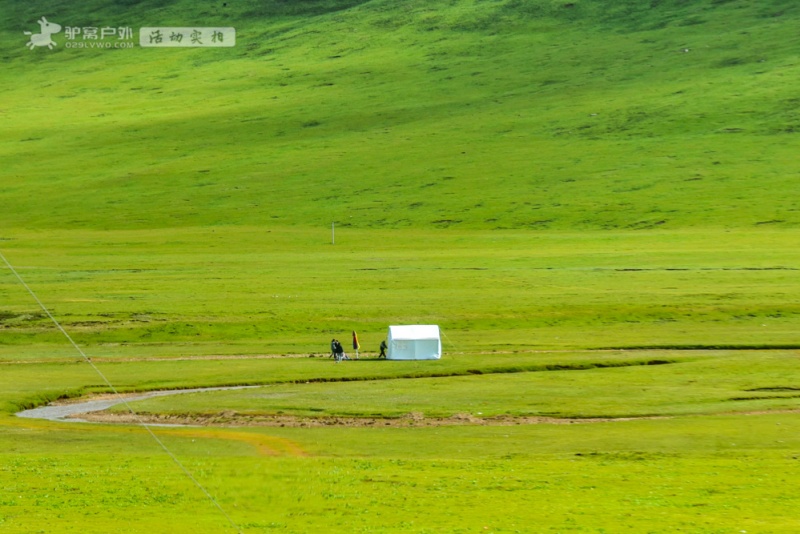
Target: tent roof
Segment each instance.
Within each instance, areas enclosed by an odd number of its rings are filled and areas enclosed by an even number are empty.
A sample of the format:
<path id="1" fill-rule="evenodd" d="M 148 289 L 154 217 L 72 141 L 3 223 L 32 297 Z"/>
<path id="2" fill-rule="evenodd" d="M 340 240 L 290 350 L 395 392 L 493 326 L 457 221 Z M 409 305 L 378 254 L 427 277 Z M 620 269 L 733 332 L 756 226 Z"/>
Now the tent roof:
<path id="1" fill-rule="evenodd" d="M 439 339 L 440 338 L 438 325 L 397 325 L 393 326 L 389 326 L 390 334 L 391 338 L 397 340 Z"/>

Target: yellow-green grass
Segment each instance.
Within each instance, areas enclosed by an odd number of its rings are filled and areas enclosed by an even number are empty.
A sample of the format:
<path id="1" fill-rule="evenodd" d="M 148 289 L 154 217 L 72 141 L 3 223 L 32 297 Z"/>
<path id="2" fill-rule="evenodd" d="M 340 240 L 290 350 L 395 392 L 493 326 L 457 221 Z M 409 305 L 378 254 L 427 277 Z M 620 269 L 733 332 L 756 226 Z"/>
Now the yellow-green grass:
<path id="1" fill-rule="evenodd" d="M 524 351 L 533 349 L 623 347 L 790 347 L 798 345 L 797 270 L 800 264 L 793 230 L 604 232 L 533 234 L 521 231 L 408 230 L 404 231 L 343 229 L 331 245 L 330 228 L 307 229 L 219 227 L 162 231 L 91 232 L 87 231 L 7 232 L 3 253 L 31 288 L 87 351 L 95 357 L 219 354 L 326 354 L 332 336 L 348 342 L 351 330 L 358 331 L 364 352 L 373 355 L 389 324 L 430 323 L 442 326 L 444 352 Z M 3 360 L 27 352 L 15 349 L 40 342 L 57 347 L 66 341 L 10 271 L 5 268 L 0 277 Z M 28 358 L 41 358 L 38 348 Z"/>
<path id="2" fill-rule="evenodd" d="M 721 532 L 734 528 L 790 533 L 798 526 L 791 511 L 798 503 L 790 488 L 797 471 L 798 421 L 792 392 L 797 383 L 796 351 L 640 352 L 465 356 L 434 362 L 344 362 L 305 358 L 246 361 L 158 362 L 98 362 L 114 382 L 147 388 L 168 383 L 196 384 L 262 375 L 265 381 L 297 380 L 295 387 L 275 386 L 258 392 L 283 392 L 296 414 L 309 405 L 324 407 L 323 412 L 393 415 L 399 401 L 402 409 L 445 415 L 450 411 L 489 412 L 502 404 L 519 413 L 544 412 L 563 416 L 636 415 L 658 413 L 668 418 L 583 424 L 413 428 L 152 428 L 158 437 L 207 488 L 244 532 L 364 531 L 417 532 L 490 530 L 498 532 L 530 531 L 532 523 L 544 530 L 629 531 L 671 532 L 678 528 L 699 532 Z M 34 531 L 45 526 L 60 532 L 101 532 L 124 527 L 133 531 L 168 528 L 181 532 L 226 532 L 226 522 L 191 484 L 174 469 L 142 428 L 43 422 L 2 417 L 0 483 L 7 491 L 0 514 L 10 532 Z M 3 389 L 11 399 L 19 397 L 7 383 L 55 382 L 74 391 L 93 382 L 84 365 L 23 363 L 5 365 Z M 470 378 L 406 378 L 413 395 L 399 400 L 397 381 L 303 383 L 318 380 L 377 378 L 376 368 L 396 376 L 425 372 L 425 366 L 434 371 L 482 371 Z M 636 367 L 492 374 L 535 361 L 552 368 L 670 359 L 678 363 Z M 248 395 L 226 400 L 204 393 L 206 409 L 247 411 L 265 400 Z M 182 413 L 191 412 L 199 396 L 178 396 L 170 400 Z M 726 414 L 743 410 L 748 412 L 779 411 L 757 415 Z M 540 411 L 520 409 L 526 402 L 538 406 Z M 443 407 L 433 407 L 437 396 Z"/>
<path id="3" fill-rule="evenodd" d="M 371 531 L 401 532 L 472 531 L 487 527 L 493 532 L 563 531 L 569 528 L 588 531 L 671 532 L 678 528 L 696 532 L 722 532 L 736 528 L 750 531 L 791 532 L 796 530 L 797 493 L 790 490 L 798 473 L 796 417 L 768 415 L 550 426 L 389 429 L 292 429 L 248 430 L 158 429 L 154 430 L 212 492 L 244 532 Z M 180 532 L 222 532 L 231 530 L 210 504 L 153 449 L 154 445 L 142 430 L 87 426 L 15 424 L 4 421 L 4 439 L 14 438 L 1 454 L 0 483 L 5 488 L 1 517 L 6 531 L 99 532 L 124 529 L 132 532 L 168 528 Z M 301 451 L 308 456 L 292 458 Z"/>
<path id="4" fill-rule="evenodd" d="M 713 358 L 705 355 L 698 360 L 667 364 L 666 354 L 639 355 L 632 360 L 597 360 L 598 368 L 582 369 L 580 363 L 562 365 L 576 370 L 557 371 L 558 364 L 536 370 L 508 373 L 516 368 L 484 367 L 477 362 L 468 371 L 474 376 L 460 376 L 333 383 L 275 385 L 254 389 L 189 394 L 141 401 L 131 404 L 137 413 L 182 415 L 294 415 L 318 417 L 341 416 L 393 418 L 415 413 L 428 417 L 445 418 L 465 413 L 481 419 L 502 416 L 537 416 L 582 418 L 664 416 L 790 409 L 800 407 L 800 376 L 796 371 L 800 352 L 768 352 L 746 351 L 742 354 L 722 352 Z M 335 380 L 338 372 L 324 373 Z M 525 370 L 524 364 L 515 369 Z"/>
<path id="5" fill-rule="evenodd" d="M 443 415 L 449 411 L 491 412 L 502 404 L 520 413 L 549 411 L 561 416 L 636 415 L 643 408 L 672 418 L 569 425 L 409 428 L 153 428 L 155 433 L 217 499 L 243 531 L 383 531 L 400 532 L 469 531 L 487 526 L 497 532 L 526 532 L 534 522 L 546 531 L 571 528 L 667 532 L 679 527 L 698 532 L 721 532 L 732 527 L 790 533 L 797 525 L 791 510 L 798 504 L 789 488 L 797 469 L 797 414 L 673 416 L 681 414 L 794 409 L 796 351 L 628 352 L 465 356 L 433 362 L 347 362 L 337 365 L 328 360 L 307 358 L 229 361 L 96 362 L 114 382 L 147 389 L 156 386 L 209 384 L 261 378 L 266 382 L 300 381 L 295 387 L 277 386 L 264 391 L 283 391 L 296 414 L 309 404 L 322 406 L 329 413 L 394 414 L 398 402 L 396 380 L 303 384 L 310 381 L 398 376 L 444 371 L 486 374 L 445 379 L 407 378 L 413 394 L 401 408 Z M 0 485 L 6 490 L 0 514 L 4 528 L 17 533 L 49 528 L 59 532 L 164 529 L 180 532 L 228 531 L 225 520 L 171 464 L 142 428 L 41 422 L 2 416 Z M 83 364 L 21 362 L 4 366 L 6 400 L 18 399 L 26 388 L 46 381 L 74 393 L 98 381 Z M 565 371 L 547 369 L 670 359 L 679 363 L 651 366 Z M 206 394 L 202 404 L 226 411 L 254 407 L 254 398 L 240 397 L 238 405 Z M 540 373 L 495 374 L 491 372 L 519 370 L 526 362 L 542 364 Z M 171 398 L 185 414 L 188 397 Z M 310 393 L 322 386 L 329 392 L 316 400 Z M 734 401 L 735 396 L 766 397 L 762 400 Z M 539 411 L 519 409 L 526 403 L 538 405 Z M 432 405 L 438 396 L 444 409 Z M 499 378 L 509 387 L 495 387 Z M 519 377 L 534 378 L 519 385 Z"/>
<path id="6" fill-rule="evenodd" d="M 706 413 L 794 409 L 794 352 L 663 353 L 654 351 L 538 354 L 534 350 L 607 347 L 797 347 L 796 158 L 798 5 L 784 0 L 622 1 L 341 1 L 192 3 L 185 1 L 47 3 L 2 1 L 0 31 L 4 83 L 0 89 L 0 249 L 90 356 L 124 390 L 298 380 L 419 376 L 434 369 L 455 373 L 669 358 L 678 364 L 636 368 L 417 379 L 402 384 L 436 383 L 450 410 L 471 408 L 469 389 L 524 412 L 503 384 L 531 391 L 541 410 L 565 415 Z M 797 420 L 795 413 L 731 416 L 709 415 L 586 425 L 394 429 L 157 429 L 160 435 L 245 532 L 796 532 Z M 9 412 L 56 398 L 107 389 L 57 332 L 9 272 L 0 275 L 0 402 L 0 528 L 5 532 L 221 532 L 234 530 L 141 429 L 17 420 Z M 237 27 L 238 47 L 218 50 L 67 50 L 61 34 L 56 50 L 27 50 L 25 42 L 41 16 L 72 26 L 220 25 Z M 351 362 L 338 366 L 319 358 L 182 361 L 187 356 L 327 353 L 327 341 L 356 329 L 370 353 L 393 322 L 433 322 L 444 327 L 445 360 L 425 363 Z M 330 392 L 351 392 L 355 413 L 397 413 L 384 403 L 368 404 L 367 382 L 326 384 Z M 291 409 L 302 413 L 315 399 L 298 395 Z M 596 393 L 595 403 L 576 393 L 569 381 Z M 388 387 L 397 381 L 379 379 L 368 387 Z M 420 399 L 409 408 L 436 411 Z M 738 395 L 774 399 L 726 400 Z"/>
<path id="7" fill-rule="evenodd" d="M 375 380 L 398 378 L 442 377 L 566 369 L 589 369 L 597 367 L 636 366 L 709 357 L 705 352 L 673 353 L 658 351 L 611 351 L 598 353 L 587 352 L 569 352 L 448 356 L 437 361 L 388 362 L 374 359 L 355 361 L 350 365 L 335 365 L 331 359 L 238 357 L 233 359 L 224 356 L 187 360 L 180 358 L 111 359 L 105 360 L 94 358 L 92 362 L 120 393 L 176 388 L 181 389 L 209 386 L 227 386 Z M 94 370 L 77 355 L 70 358 L 11 362 L 4 363 L 1 383 L 4 394 L 0 399 L 3 411 L 12 412 L 62 398 L 70 398 L 92 393 L 107 393 L 111 389 Z"/>

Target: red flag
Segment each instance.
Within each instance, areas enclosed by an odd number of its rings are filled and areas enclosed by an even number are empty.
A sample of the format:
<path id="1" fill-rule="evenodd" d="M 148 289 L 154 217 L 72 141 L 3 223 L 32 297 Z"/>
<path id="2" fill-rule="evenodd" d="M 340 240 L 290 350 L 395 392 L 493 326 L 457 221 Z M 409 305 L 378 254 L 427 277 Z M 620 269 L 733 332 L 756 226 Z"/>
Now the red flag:
<path id="1" fill-rule="evenodd" d="M 355 331 L 352 332 L 353 342 L 353 349 L 355 350 L 359 350 L 360 348 L 360 346 L 357 335 Z"/>

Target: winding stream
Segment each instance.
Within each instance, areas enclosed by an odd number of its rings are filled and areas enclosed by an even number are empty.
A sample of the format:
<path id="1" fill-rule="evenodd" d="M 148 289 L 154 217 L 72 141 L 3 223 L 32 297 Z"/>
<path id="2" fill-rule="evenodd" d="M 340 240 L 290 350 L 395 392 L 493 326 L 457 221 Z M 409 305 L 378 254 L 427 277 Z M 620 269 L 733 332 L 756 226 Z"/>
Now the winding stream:
<path id="1" fill-rule="evenodd" d="M 234 387 L 217 387 L 171 390 L 155 391 L 137 394 L 120 394 L 103 400 L 90 400 L 65 404 L 51 404 L 41 407 L 22 411 L 17 413 L 17 417 L 66 422 L 89 422 L 76 416 L 83 414 L 105 410 L 120 404 L 156 397 L 188 393 L 256 388 L 261 386 L 236 386 Z"/>

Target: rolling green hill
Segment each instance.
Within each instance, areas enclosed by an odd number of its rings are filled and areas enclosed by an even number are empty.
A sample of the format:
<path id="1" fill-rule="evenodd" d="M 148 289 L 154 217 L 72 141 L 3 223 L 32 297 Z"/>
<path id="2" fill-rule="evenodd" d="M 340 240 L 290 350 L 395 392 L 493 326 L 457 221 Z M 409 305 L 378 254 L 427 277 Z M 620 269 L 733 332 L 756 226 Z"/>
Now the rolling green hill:
<path id="1" fill-rule="evenodd" d="M 369 332 L 368 346 L 376 346 L 388 323 L 440 323 L 458 350 L 656 346 L 797 346 L 796 292 L 798 205 L 797 88 L 800 6 L 788 1 L 483 1 L 298 1 L 14 3 L 1 0 L 0 44 L 4 65 L 0 95 L 0 234 L 4 250 L 82 343 L 130 343 L 150 354 L 149 344 L 193 343 L 177 352 L 311 352 L 342 331 Z M 0 283 L 4 343 L 62 343 L 61 337 L 10 275 Z M 234 26 L 235 48 L 154 48 L 138 46 L 139 27 Z M 89 27 L 134 29 L 131 48 L 74 48 Z M 41 16 L 62 25 L 54 49 L 25 47 Z M 333 222 L 346 233 L 330 248 Z"/>
<path id="2" fill-rule="evenodd" d="M 0 228 L 135 229 L 209 225 L 324 226 L 333 221 L 359 228 L 525 228 L 557 230 L 798 226 L 798 210 L 796 149 L 800 118 L 797 89 L 800 6 L 788 0 L 553 1 L 549 0 L 445 1 L 220 1 L 16 2 L 1 0 L 0 43 L 4 65 L 0 93 Z M 233 26 L 238 34 L 234 48 L 135 48 L 102 50 L 68 48 L 65 31 L 55 35 L 56 49 L 27 49 L 25 31 L 36 31 L 40 16 L 70 27 L 167 26 Z"/>

